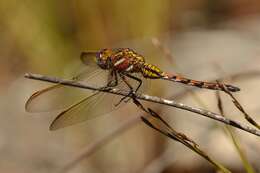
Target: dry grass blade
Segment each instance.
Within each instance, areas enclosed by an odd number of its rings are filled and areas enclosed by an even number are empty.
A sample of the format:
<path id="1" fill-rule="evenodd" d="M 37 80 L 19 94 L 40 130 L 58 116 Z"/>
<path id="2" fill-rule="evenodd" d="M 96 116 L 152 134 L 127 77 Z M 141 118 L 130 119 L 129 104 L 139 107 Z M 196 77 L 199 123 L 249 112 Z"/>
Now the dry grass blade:
<path id="1" fill-rule="evenodd" d="M 213 159 L 208 156 L 204 151 L 200 149 L 198 144 L 197 144 L 191 139 L 182 133 L 180 133 L 175 130 L 160 116 L 154 111 L 153 110 L 149 108 L 145 109 L 141 103 L 134 98 L 133 99 L 134 103 L 142 110 L 147 113 L 147 116 L 145 117 L 143 116 L 141 117 L 142 121 L 150 127 L 154 129 L 164 135 L 176 141 L 181 143 L 190 149 L 195 152 L 208 161 L 218 170 L 224 173 L 230 173 L 230 171 Z"/>
<path id="2" fill-rule="evenodd" d="M 225 85 L 226 84 L 221 84 L 217 81 L 220 84 L 218 85 L 222 85 L 224 89 L 224 92 L 228 94 L 232 99 L 232 101 L 236 107 L 237 107 L 239 111 L 243 113 L 245 119 L 251 124 L 257 128 L 260 129 L 260 125 L 247 113 L 239 102 L 233 95 L 232 93 L 228 91 Z"/>
<path id="3" fill-rule="evenodd" d="M 197 146 L 197 144 L 193 141 L 183 134 L 181 133 L 177 133 L 163 118 L 159 116 L 156 112 L 149 108 L 146 109 L 140 102 L 133 97 L 133 100 L 134 104 L 147 114 L 147 118 L 143 116 L 141 118 L 148 126 L 150 122 L 151 123 L 150 119 L 151 120 L 152 119 L 157 120 L 149 127 L 156 127 L 156 129 L 160 129 L 160 130 L 163 134 L 167 134 L 168 137 L 172 136 L 172 131 L 173 132 L 174 132 L 173 134 L 178 134 L 179 138 L 181 138 L 186 141 L 191 143 L 195 146 Z M 147 121 L 148 119 L 149 119 L 149 121 Z M 148 118 L 149 117 L 151 118 Z"/>
<path id="4" fill-rule="evenodd" d="M 161 130 L 155 126 L 153 125 L 155 124 L 151 123 L 151 119 L 145 118 L 146 117 L 141 117 L 143 122 L 146 124 L 150 127 L 154 129 L 164 135 L 172 139 L 181 143 L 204 158 L 208 161 L 219 170 L 222 172 L 226 173 L 230 173 L 230 171 L 228 170 L 220 164 L 211 158 L 203 151 L 199 148 L 197 144 L 186 136 L 185 135 L 185 138 L 183 134 L 176 131 L 174 131 L 166 132 Z"/>
<path id="5" fill-rule="evenodd" d="M 244 151 L 243 150 L 239 140 L 236 136 L 234 131 L 228 126 L 226 126 L 226 129 L 229 134 L 231 137 L 233 143 L 235 147 L 237 152 L 238 152 L 240 159 L 241 159 L 245 169 L 246 169 L 247 173 L 255 173 L 255 172 L 253 168 L 248 160 L 248 159 Z M 218 108 L 221 114 L 224 116 L 225 114 L 224 115 L 224 110 L 221 97 L 220 98 L 220 94 L 217 90 L 216 95 L 218 103 Z"/>
<path id="6" fill-rule="evenodd" d="M 161 50 L 167 59 L 171 64 L 175 64 L 174 62 L 174 58 L 171 52 L 167 47 L 163 46 L 163 45 L 159 39 L 155 37 L 153 39 L 152 37 L 152 42 L 154 46 Z"/>

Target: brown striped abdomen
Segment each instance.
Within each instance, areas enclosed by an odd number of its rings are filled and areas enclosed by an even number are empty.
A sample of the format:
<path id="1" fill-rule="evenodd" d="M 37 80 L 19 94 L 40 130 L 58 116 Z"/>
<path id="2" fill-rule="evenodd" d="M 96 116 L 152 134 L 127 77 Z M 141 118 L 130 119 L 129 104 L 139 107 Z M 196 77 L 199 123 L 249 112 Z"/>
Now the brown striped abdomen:
<path id="1" fill-rule="evenodd" d="M 161 79 L 177 82 L 182 83 L 188 85 L 197 87 L 202 88 L 210 89 L 215 90 L 224 90 L 224 87 L 221 85 L 217 83 L 207 82 L 200 81 L 188 79 L 178 75 L 166 75 Z M 241 90 L 237 87 L 230 85 L 225 84 L 226 88 L 231 92 L 236 92 Z"/>

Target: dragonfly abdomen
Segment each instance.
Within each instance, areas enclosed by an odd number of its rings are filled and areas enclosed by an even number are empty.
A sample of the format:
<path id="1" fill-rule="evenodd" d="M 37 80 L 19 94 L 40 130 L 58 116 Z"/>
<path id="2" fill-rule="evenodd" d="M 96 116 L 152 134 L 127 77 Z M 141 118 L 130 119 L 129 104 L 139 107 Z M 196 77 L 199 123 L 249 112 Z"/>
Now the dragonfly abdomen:
<path id="1" fill-rule="evenodd" d="M 202 88 L 210 89 L 215 90 L 224 90 L 224 87 L 221 85 L 217 83 L 207 82 L 200 81 L 188 79 L 178 75 L 168 75 L 168 74 L 163 77 L 162 78 L 162 79 L 177 82 L 182 83 L 188 85 L 197 87 Z M 231 92 L 236 92 L 241 90 L 237 87 L 230 85 L 226 85 L 225 83 L 226 88 Z"/>
<path id="2" fill-rule="evenodd" d="M 141 71 L 144 77 L 147 78 L 155 79 L 162 78 L 164 76 L 164 72 L 160 70 L 157 66 L 150 64 L 147 63 L 143 63 L 142 68 L 141 66 Z"/>

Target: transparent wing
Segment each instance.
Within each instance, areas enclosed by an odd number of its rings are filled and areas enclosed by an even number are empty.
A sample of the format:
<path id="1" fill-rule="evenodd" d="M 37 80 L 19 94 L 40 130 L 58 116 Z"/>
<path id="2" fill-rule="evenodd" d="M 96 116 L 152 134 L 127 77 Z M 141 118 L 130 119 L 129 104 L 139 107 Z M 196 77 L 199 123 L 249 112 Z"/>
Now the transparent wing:
<path id="1" fill-rule="evenodd" d="M 52 123 L 50 127 L 50 130 L 54 130 L 69 126 L 88 120 L 96 117 L 102 115 L 106 114 L 125 105 L 126 103 L 127 102 L 122 102 L 118 105 L 119 101 L 121 100 L 122 96 L 119 96 L 112 94 L 100 92 L 95 92 L 95 93 L 81 100 L 60 113 L 55 119 Z M 118 84 L 116 87 L 117 89 L 129 91 L 129 88 L 121 78 L 118 79 Z M 127 78 L 127 82 L 129 82 L 133 88 L 138 87 L 138 83 L 137 81 L 130 78 Z M 147 87 L 147 82 L 144 82 L 139 91 L 145 90 L 148 86 Z M 140 75 L 136 75 L 136 77 L 141 77 Z"/>
<path id="2" fill-rule="evenodd" d="M 29 98 L 25 105 L 26 111 L 31 112 L 44 112 L 49 111 L 56 110 L 68 107 L 78 101 L 88 96 L 93 94 L 93 91 L 66 86 L 60 84 L 56 84 L 36 92 Z M 95 68 L 88 68 L 84 72 L 77 76 L 72 79 L 74 79 L 78 81 L 86 82 L 87 85 L 100 87 L 105 86 L 106 86 L 107 80 L 108 72 L 104 70 Z"/>
<path id="3" fill-rule="evenodd" d="M 108 94 L 100 92 L 95 92 L 94 94 L 81 100 L 77 103 L 71 106 L 67 109 L 61 112 L 55 119 L 52 123 L 50 127 L 50 130 L 54 130 L 73 125 L 87 120 L 95 118 L 98 116 L 103 115 L 112 111 L 120 107 L 114 105 L 117 103 L 113 101 L 116 101 L 114 100 L 115 96 L 111 94 Z"/>

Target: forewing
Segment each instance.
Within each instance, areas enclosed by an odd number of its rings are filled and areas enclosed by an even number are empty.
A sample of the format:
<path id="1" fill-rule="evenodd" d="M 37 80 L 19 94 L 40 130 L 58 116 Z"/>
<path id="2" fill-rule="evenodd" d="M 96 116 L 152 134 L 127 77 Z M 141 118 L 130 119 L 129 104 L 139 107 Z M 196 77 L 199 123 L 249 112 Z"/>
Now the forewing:
<path id="1" fill-rule="evenodd" d="M 26 111 L 31 112 L 43 112 L 62 109 L 68 107 L 78 101 L 94 93 L 93 92 L 93 91 L 78 88 L 74 87 L 65 86 L 60 84 L 56 84 L 36 92 L 29 98 L 25 105 Z M 74 76 L 74 80 L 81 81 L 90 86 L 101 87 L 106 85 L 108 72 L 103 70 L 102 69 L 98 70 L 95 68 L 89 68 L 93 70 L 92 71 L 88 70 L 75 77 Z"/>
<path id="2" fill-rule="evenodd" d="M 126 104 L 125 100 L 121 102 L 122 96 L 120 96 L 108 93 L 99 92 L 95 92 L 94 94 L 81 100 L 60 113 L 55 119 L 52 123 L 50 127 L 50 130 L 54 130 L 69 126 L 88 120 L 96 117 L 102 115 L 106 114 L 125 105 Z M 130 91 L 129 88 L 121 78 L 118 78 L 118 85 L 114 87 L 118 89 L 120 90 L 129 91 Z M 134 80 L 130 78 L 126 78 L 127 81 L 135 87 L 138 85 L 135 80 Z M 109 81 L 111 78 L 110 74 L 107 78 Z M 144 82 L 144 86 L 141 89 L 146 86 Z M 121 103 L 118 105 L 119 101 Z"/>

